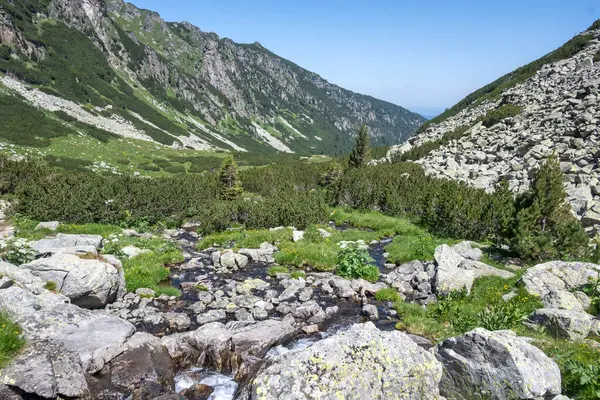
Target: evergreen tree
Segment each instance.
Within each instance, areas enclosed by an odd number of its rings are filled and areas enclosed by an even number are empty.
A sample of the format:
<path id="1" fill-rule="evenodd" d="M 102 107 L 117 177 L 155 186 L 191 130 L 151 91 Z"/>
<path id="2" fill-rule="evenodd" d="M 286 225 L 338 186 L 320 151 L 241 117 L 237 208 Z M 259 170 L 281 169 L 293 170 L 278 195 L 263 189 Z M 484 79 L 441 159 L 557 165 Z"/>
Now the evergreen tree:
<path id="1" fill-rule="evenodd" d="M 234 200 L 242 194 L 242 185 L 237 175 L 237 165 L 234 160 L 233 156 L 229 156 L 224 159 L 219 173 L 220 191 L 221 198 L 225 200 Z"/>
<path id="2" fill-rule="evenodd" d="M 355 146 L 350 155 L 349 162 L 350 167 L 356 168 L 360 168 L 365 167 L 370 159 L 369 135 L 367 127 L 364 123 L 359 130 Z"/>
<path id="3" fill-rule="evenodd" d="M 492 202 L 491 211 L 494 223 L 493 232 L 493 239 L 499 244 L 508 244 L 508 240 L 512 235 L 512 227 L 515 217 L 516 212 L 514 195 L 510 190 L 507 180 L 503 180 L 496 185 Z"/>
<path id="4" fill-rule="evenodd" d="M 563 257 L 577 257 L 585 255 L 588 250 L 589 239 L 579 222 L 572 213 L 570 206 L 566 201 L 566 194 L 563 182 L 563 175 L 556 155 L 551 155 L 540 168 L 532 182 L 532 191 L 520 197 L 517 207 L 517 214 L 513 232 L 512 246 L 522 257 L 530 259 L 555 259 Z"/>

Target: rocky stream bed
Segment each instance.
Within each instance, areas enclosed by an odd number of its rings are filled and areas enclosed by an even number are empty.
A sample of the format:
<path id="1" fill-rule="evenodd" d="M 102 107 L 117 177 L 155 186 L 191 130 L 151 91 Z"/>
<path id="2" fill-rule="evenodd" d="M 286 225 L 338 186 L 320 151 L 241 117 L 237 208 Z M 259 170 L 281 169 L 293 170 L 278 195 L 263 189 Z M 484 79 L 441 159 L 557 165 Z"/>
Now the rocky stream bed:
<path id="1" fill-rule="evenodd" d="M 479 328 L 434 345 L 428 339 L 394 330 L 398 319 L 391 303 L 375 300 L 375 293 L 384 288 L 394 288 L 401 300 L 426 305 L 456 290 L 470 292 L 475 279 L 484 276 L 514 277 L 514 273 L 482 263 L 482 250 L 470 242 L 438 246 L 432 262 L 414 261 L 400 265 L 388 263 L 384 248 L 391 238 L 360 245 L 366 246 L 381 274 L 377 282 L 345 279 L 330 272 L 270 273 L 278 243 L 263 243 L 257 248 L 231 248 L 234 244 L 197 251 L 198 234 L 181 229 L 165 232 L 164 237 L 182 247 L 184 262 L 170 266 L 170 283 L 182 292 L 181 297 L 159 295 L 146 288 L 127 293 L 120 259 L 101 253 L 103 238 L 95 235 L 57 234 L 29 244 L 40 254 L 38 260 L 19 266 L 0 261 L 0 308 L 11 314 L 22 328 L 28 344 L 23 352 L 0 372 L 0 399 L 173 399 L 322 399 L 373 398 L 426 399 L 464 398 L 465 393 L 483 393 L 490 398 L 553 399 L 561 393 L 561 376 L 557 364 L 526 339 L 508 331 L 490 331 Z M 577 341 L 600 333 L 600 320 L 584 311 L 590 300 L 581 290 L 600 270 L 596 264 L 556 262 L 531 267 L 520 280 L 528 292 L 539 296 L 544 306 L 528 316 L 527 324 L 543 326 L 555 335 Z M 126 258 L 137 257 L 147 250 L 130 246 L 120 249 Z M 46 288 L 49 281 L 56 282 L 56 292 Z"/>

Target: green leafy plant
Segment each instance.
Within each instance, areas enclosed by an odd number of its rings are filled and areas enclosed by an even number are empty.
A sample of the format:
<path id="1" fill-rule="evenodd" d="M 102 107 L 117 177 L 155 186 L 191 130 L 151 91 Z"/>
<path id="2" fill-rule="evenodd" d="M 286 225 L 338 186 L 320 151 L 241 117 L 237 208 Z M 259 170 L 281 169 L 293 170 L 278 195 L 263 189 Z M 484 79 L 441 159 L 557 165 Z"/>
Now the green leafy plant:
<path id="1" fill-rule="evenodd" d="M 568 360 L 566 364 L 566 368 L 568 372 L 575 380 L 579 379 L 579 385 L 583 394 L 583 395 L 577 398 L 600 399 L 600 361 L 593 363 L 585 363 L 578 361 Z"/>
<path id="2" fill-rule="evenodd" d="M 34 260 L 36 255 L 36 251 L 31 248 L 26 240 L 22 238 L 12 238 L 5 241 L 0 241 L 0 250 L 4 259 L 8 262 L 15 265 L 20 265 L 28 263 Z"/>
<path id="3" fill-rule="evenodd" d="M 591 314 L 595 315 L 600 314 L 600 275 L 596 277 L 590 277 L 589 283 L 583 287 L 583 292 L 589 296 L 591 300 L 590 310 L 589 310 Z"/>
<path id="4" fill-rule="evenodd" d="M 362 278 L 371 282 L 376 282 L 379 277 L 379 270 L 376 265 L 370 264 L 374 261 L 366 249 L 360 243 L 347 243 L 347 244 L 338 251 L 337 260 L 336 274 L 345 278 L 354 279 Z"/>
<path id="5" fill-rule="evenodd" d="M 305 278 L 306 276 L 306 275 L 305 271 L 300 270 L 296 270 L 291 273 L 291 277 L 292 279 L 296 279 Z"/>
<path id="6" fill-rule="evenodd" d="M 489 330 L 500 330 L 511 329 L 521 324 L 528 314 L 528 312 L 514 302 L 507 302 L 488 307 L 477 314 L 477 324 L 482 327 Z"/>

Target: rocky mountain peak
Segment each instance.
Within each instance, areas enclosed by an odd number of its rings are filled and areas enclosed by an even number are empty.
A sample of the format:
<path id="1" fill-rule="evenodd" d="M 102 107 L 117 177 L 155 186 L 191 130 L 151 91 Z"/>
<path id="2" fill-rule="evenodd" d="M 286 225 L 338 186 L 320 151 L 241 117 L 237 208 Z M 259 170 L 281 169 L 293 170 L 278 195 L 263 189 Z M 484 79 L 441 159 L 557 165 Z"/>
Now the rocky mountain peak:
<path id="1" fill-rule="evenodd" d="M 135 136 L 178 147 L 269 152 L 328 153 L 345 151 L 351 147 L 357 126 L 364 122 L 369 126 L 374 144 L 395 144 L 407 139 L 425 121 L 422 117 L 396 105 L 345 90 L 265 49 L 260 43 L 240 44 L 212 33 L 204 32 L 188 22 L 174 23 L 166 22 L 155 12 L 138 8 L 121 0 L 54 0 L 47 2 L 1 5 L 0 39 L 7 44 L 9 57 L 0 61 L 0 71 L 6 74 L 3 85 L 16 95 L 34 84 L 45 89 L 45 93 L 30 97 L 28 101 L 45 110 L 60 109 L 79 121 L 106 128 L 109 124 L 101 123 L 96 115 L 85 115 L 85 110 L 69 111 L 85 104 L 105 110 L 102 116 L 120 123 L 110 123 L 110 133 L 122 136 L 135 125 Z M 62 75 L 56 57 L 73 57 L 79 63 L 106 64 L 107 72 L 89 75 L 93 65 L 83 65 L 58 84 L 52 84 L 51 75 Z M 61 35 L 78 41 L 71 48 L 81 47 L 87 53 L 57 54 L 66 51 L 56 39 Z M 32 77 L 23 70 L 34 63 L 41 76 Z M 45 34 L 50 24 L 61 33 Z M 111 87 L 118 87 L 121 94 L 116 99 Z M 119 115 L 107 111 L 107 106 L 120 110 Z M 79 87 L 70 89 L 74 77 Z M 64 100 L 73 102 L 66 107 Z"/>

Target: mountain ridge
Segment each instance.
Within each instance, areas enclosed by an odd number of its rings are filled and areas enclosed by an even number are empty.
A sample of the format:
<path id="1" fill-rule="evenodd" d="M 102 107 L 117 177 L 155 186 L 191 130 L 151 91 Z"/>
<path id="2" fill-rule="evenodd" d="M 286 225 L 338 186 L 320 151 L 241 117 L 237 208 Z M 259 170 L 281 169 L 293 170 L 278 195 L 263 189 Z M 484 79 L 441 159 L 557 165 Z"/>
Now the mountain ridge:
<path id="1" fill-rule="evenodd" d="M 410 136 L 424 120 L 421 116 L 391 103 L 347 90 L 330 83 L 319 75 L 273 53 L 258 43 L 240 44 L 211 32 L 205 32 L 187 22 L 166 22 L 154 11 L 140 9 L 120 0 L 83 0 L 27 0 L 17 5 L 5 0 L 0 3 L 0 42 L 3 46 L 0 69 L 5 75 L 5 86 L 18 87 L 8 80 L 14 78 L 46 93 L 91 108 L 101 108 L 102 116 L 110 118 L 116 115 L 157 142 L 183 148 L 268 152 L 275 151 L 303 154 L 344 152 L 350 148 L 357 126 L 362 123 L 369 125 L 374 144 L 388 145 L 401 142 Z M 62 73 L 53 58 L 62 51 L 63 58 L 90 58 L 105 70 L 92 73 L 72 69 L 70 75 L 88 86 L 62 82 L 54 76 Z M 55 39 L 61 35 L 80 42 L 81 54 L 72 53 Z M 33 102 L 36 106 L 52 111 L 57 107 Z M 90 49 L 87 40 L 93 42 L 96 49 Z M 108 105 L 119 112 L 106 111 Z M 47 98 L 54 105 L 59 100 Z"/>
<path id="2" fill-rule="evenodd" d="M 429 175 L 462 181 L 472 186 L 492 191 L 499 181 L 506 180 L 514 193 L 522 193 L 529 189 L 532 178 L 543 160 L 553 153 L 557 154 L 564 174 L 567 197 L 575 213 L 589 231 L 600 233 L 600 19 L 556 50 L 508 74 L 472 93 L 441 115 L 423 125 L 419 132 L 404 144 L 392 147 L 384 160 L 413 161 L 421 165 Z"/>

